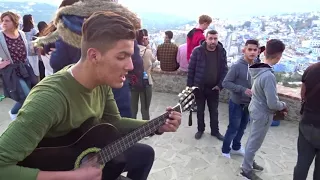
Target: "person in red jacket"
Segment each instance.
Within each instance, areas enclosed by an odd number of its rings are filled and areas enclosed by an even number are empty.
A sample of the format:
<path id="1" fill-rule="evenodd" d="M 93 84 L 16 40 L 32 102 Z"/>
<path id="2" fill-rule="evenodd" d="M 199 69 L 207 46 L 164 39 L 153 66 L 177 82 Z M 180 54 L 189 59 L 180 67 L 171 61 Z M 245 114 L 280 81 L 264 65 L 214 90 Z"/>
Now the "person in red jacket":
<path id="1" fill-rule="evenodd" d="M 199 18 L 199 24 L 198 28 L 193 28 L 187 35 L 187 56 L 188 62 L 189 62 L 192 51 L 195 47 L 199 46 L 203 40 L 205 40 L 204 32 L 209 26 L 212 22 L 212 18 L 210 16 L 206 15 L 201 15 Z"/>

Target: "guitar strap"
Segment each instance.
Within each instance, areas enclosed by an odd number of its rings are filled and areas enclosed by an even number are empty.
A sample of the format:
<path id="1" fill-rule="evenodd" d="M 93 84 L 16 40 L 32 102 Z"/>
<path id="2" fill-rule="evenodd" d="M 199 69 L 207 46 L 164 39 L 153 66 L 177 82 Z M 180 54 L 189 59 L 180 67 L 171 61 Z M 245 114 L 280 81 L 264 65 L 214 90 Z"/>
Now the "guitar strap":
<path id="1" fill-rule="evenodd" d="M 191 126 L 192 126 L 192 110 L 190 110 L 189 113 L 189 118 L 188 125 Z"/>

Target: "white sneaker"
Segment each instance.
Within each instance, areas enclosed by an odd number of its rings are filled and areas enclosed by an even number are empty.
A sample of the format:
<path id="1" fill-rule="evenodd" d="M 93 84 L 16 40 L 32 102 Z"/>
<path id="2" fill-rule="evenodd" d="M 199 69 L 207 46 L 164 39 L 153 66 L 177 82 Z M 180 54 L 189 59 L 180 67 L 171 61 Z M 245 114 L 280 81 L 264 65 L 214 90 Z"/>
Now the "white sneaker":
<path id="1" fill-rule="evenodd" d="M 245 154 L 245 150 L 241 148 L 239 150 L 235 150 L 231 149 L 230 153 L 235 155 L 239 155 L 244 156 Z"/>
<path id="2" fill-rule="evenodd" d="M 222 153 L 222 156 L 227 157 L 225 158 L 231 159 L 230 153 L 226 154 L 228 153 Z"/>
<path id="3" fill-rule="evenodd" d="M 11 110 L 8 112 L 12 121 L 13 121 L 17 118 L 17 114 L 13 114 L 12 115 Z"/>

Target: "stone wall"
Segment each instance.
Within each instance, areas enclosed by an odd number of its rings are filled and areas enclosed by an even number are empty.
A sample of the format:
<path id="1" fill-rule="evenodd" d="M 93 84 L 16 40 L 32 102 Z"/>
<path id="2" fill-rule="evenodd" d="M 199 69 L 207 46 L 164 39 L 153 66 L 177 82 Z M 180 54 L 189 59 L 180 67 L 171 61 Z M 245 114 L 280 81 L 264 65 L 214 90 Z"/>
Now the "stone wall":
<path id="1" fill-rule="evenodd" d="M 176 94 L 180 93 L 186 86 L 187 78 L 187 73 L 183 72 L 176 71 L 174 72 L 165 72 L 158 68 L 154 68 L 152 72 L 152 76 L 154 80 L 153 90 L 157 92 L 162 92 Z M 287 105 L 289 110 L 288 117 L 287 115 L 286 120 L 294 121 L 298 121 L 300 118 L 300 113 L 299 115 L 300 107 L 301 103 L 300 105 L 299 89 L 294 89 L 285 87 L 278 85 L 278 92 L 280 100 L 284 101 Z M 220 102 L 226 103 L 229 99 L 229 91 L 225 89 L 224 88 L 220 94 Z"/>

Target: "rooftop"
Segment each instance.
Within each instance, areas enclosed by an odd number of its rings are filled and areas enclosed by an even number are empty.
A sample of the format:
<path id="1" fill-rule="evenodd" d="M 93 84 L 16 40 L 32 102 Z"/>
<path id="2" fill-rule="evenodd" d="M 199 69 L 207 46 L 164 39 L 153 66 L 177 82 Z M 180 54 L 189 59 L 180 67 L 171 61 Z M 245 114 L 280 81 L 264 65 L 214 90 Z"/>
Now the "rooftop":
<path id="1" fill-rule="evenodd" d="M 162 180 L 166 179 L 171 180 L 239 180 L 243 178 L 239 176 L 241 162 L 243 158 L 239 156 L 233 156 L 230 160 L 221 156 L 221 151 L 222 143 L 208 133 L 211 131 L 207 127 L 207 131 L 203 138 L 199 140 L 195 140 L 194 135 L 196 131 L 196 114 L 193 115 L 193 126 L 188 127 L 188 115 L 186 112 L 183 116 L 182 124 L 177 133 L 167 133 L 163 135 L 145 139 L 141 141 L 154 147 L 156 154 L 156 159 L 148 180 Z M 256 156 L 256 161 L 265 167 L 265 170 L 258 174 L 265 180 L 292 180 L 293 169 L 295 165 L 297 156 L 296 144 L 298 133 L 298 126 L 297 122 L 291 121 L 282 121 L 280 127 L 271 127 L 263 144 Z M 156 117 L 164 112 L 166 107 L 176 105 L 178 99 L 176 95 L 163 93 L 154 92 L 151 107 L 151 117 Z M 9 99 L 5 99 L 0 104 L 0 135 L 6 129 L 10 122 L 8 112 L 12 107 L 14 102 Z M 221 133 L 225 134 L 228 123 L 228 106 L 224 103 L 220 103 L 219 108 L 219 116 Z M 245 144 L 251 128 L 248 126 L 242 142 Z M 206 113 L 206 124 L 209 125 L 209 118 L 207 110 Z M 311 179 L 312 172 L 310 172 L 308 180 Z"/>

